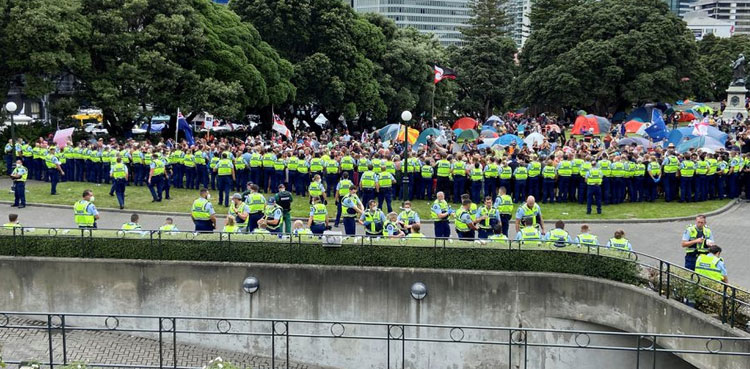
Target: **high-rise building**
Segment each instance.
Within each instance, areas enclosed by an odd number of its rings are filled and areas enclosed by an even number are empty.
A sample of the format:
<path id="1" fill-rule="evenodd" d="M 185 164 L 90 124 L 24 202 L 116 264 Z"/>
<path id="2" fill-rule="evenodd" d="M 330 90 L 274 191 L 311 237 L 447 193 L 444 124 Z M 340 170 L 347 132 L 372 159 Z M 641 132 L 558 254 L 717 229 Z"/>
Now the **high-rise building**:
<path id="1" fill-rule="evenodd" d="M 691 4 L 693 7 L 693 12 L 685 15 L 689 17 L 698 15 L 704 16 L 733 23 L 734 27 L 733 34 L 743 34 L 750 35 L 750 0 L 700 0 Z"/>
<path id="2" fill-rule="evenodd" d="M 677 14 L 681 17 L 682 17 L 687 13 L 691 12 L 693 9 L 696 2 L 696 0 L 677 0 L 678 5 L 678 9 Z M 673 9 L 672 8 L 671 0 L 669 1 L 670 9 Z"/>
<path id="3" fill-rule="evenodd" d="M 394 20 L 398 27 L 413 27 L 421 32 L 435 34 L 442 45 L 461 44 L 461 37 L 460 28 L 465 26 L 467 22 L 471 18 L 467 0 L 351 0 L 351 5 L 357 12 L 372 12 L 381 14 L 390 19 Z"/>
<path id="4" fill-rule="evenodd" d="M 681 0 L 663 0 L 668 6 L 670 11 L 671 11 L 675 14 L 679 15 L 680 6 Z"/>
<path id="5" fill-rule="evenodd" d="M 512 38 L 516 43 L 517 47 L 521 48 L 529 36 L 531 31 L 529 15 L 531 11 L 532 4 L 532 0 L 507 0 L 504 6 L 505 13 L 508 20 L 508 26 L 506 29 L 508 36 Z"/>

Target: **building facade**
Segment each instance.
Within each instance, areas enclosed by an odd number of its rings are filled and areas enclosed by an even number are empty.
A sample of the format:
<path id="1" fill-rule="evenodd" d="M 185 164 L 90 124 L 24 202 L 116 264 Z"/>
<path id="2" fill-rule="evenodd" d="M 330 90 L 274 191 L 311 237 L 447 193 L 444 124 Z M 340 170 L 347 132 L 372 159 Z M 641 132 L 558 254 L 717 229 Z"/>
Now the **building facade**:
<path id="1" fill-rule="evenodd" d="M 390 19 L 394 20 L 398 27 L 413 27 L 423 33 L 431 33 L 436 35 L 442 45 L 460 45 L 462 40 L 460 28 L 465 26 L 471 17 L 467 0 L 351 0 L 351 5 L 357 12 L 372 12 L 381 14 Z"/>
<path id="2" fill-rule="evenodd" d="M 529 16 L 532 5 L 532 0 L 508 0 L 505 4 L 505 13 L 509 24 L 507 28 L 508 36 L 512 38 L 516 44 L 519 49 L 524 45 L 531 32 L 531 26 Z"/>
<path id="3" fill-rule="evenodd" d="M 692 5 L 692 12 L 684 14 L 686 18 L 697 16 L 703 16 L 731 23 L 734 27 L 733 34 L 741 34 L 750 35 L 750 0 L 701 0 L 690 4 Z"/>
<path id="4" fill-rule="evenodd" d="M 695 37 L 698 41 L 702 40 L 707 35 L 712 34 L 717 37 L 722 38 L 726 38 L 731 37 L 734 31 L 734 26 L 733 22 L 724 20 L 716 19 L 702 15 L 696 12 L 690 12 L 684 19 L 687 25 L 687 28 L 691 30 Z"/>

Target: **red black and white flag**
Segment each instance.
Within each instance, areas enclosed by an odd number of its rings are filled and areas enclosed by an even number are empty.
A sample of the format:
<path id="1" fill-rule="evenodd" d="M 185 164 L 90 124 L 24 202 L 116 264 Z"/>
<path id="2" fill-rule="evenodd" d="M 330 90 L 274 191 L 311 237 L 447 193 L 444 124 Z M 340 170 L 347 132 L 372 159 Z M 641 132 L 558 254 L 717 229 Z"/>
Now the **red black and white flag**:
<path id="1" fill-rule="evenodd" d="M 447 68 L 442 67 L 436 64 L 434 66 L 434 83 L 436 84 L 442 80 L 445 79 L 456 79 L 456 73 L 453 69 Z"/>
<path id="2" fill-rule="evenodd" d="M 274 114 L 273 117 L 274 121 L 272 129 L 283 135 L 287 137 L 287 139 L 291 139 L 291 131 L 286 127 L 285 123 L 278 115 Z"/>

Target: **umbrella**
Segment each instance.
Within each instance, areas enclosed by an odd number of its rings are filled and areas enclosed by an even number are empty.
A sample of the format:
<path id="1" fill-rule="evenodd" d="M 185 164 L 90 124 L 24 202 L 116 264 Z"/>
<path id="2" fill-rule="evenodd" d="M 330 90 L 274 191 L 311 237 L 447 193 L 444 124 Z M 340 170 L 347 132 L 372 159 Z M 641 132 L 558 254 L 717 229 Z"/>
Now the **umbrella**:
<path id="1" fill-rule="evenodd" d="M 473 129 L 477 127 L 478 126 L 478 122 L 474 119 L 469 117 L 464 117 L 455 121 L 455 122 L 452 127 L 454 129 Z"/>
<path id="2" fill-rule="evenodd" d="M 495 145 L 506 146 L 510 146 L 512 142 L 516 142 L 517 146 L 522 146 L 524 142 L 521 138 L 516 135 L 510 134 L 505 134 L 494 141 L 493 146 Z"/>
<path id="3" fill-rule="evenodd" d="M 399 128 L 399 124 L 389 124 L 378 130 L 378 136 L 384 141 L 393 140 L 396 136 L 398 132 Z"/>
<path id="4" fill-rule="evenodd" d="M 496 122 L 502 122 L 502 121 L 498 116 L 494 115 L 492 115 L 486 120 L 484 124 L 492 126 L 491 125 Z"/>
<path id="5" fill-rule="evenodd" d="M 477 139 L 479 137 L 479 133 L 475 130 L 473 129 L 469 129 L 462 132 L 461 133 L 457 138 L 457 142 L 470 141 Z"/>
<path id="6" fill-rule="evenodd" d="M 493 130 L 485 129 L 487 130 L 483 130 L 480 134 L 481 137 L 492 138 L 496 138 L 500 136 Z"/>
<path id="7" fill-rule="evenodd" d="M 453 132 L 456 137 L 458 137 L 463 131 L 463 129 L 454 129 Z"/>
<path id="8" fill-rule="evenodd" d="M 533 132 L 524 138 L 524 142 L 529 146 L 533 146 L 535 143 L 538 144 L 542 144 L 544 140 L 544 136 L 537 132 Z"/>
<path id="9" fill-rule="evenodd" d="M 588 113 L 584 110 L 578 110 L 577 113 L 577 115 L 585 115 Z"/>
<path id="10" fill-rule="evenodd" d="M 404 135 L 406 131 L 407 133 L 408 141 L 411 145 L 412 144 L 416 143 L 420 133 L 417 129 L 412 128 L 408 128 L 408 132 L 405 126 L 402 126 L 401 130 L 399 132 L 397 137 L 397 141 L 404 141 Z"/>
<path id="11" fill-rule="evenodd" d="M 689 122 L 698 118 L 692 113 L 687 112 L 683 112 L 679 114 L 678 122 Z"/>
<path id="12" fill-rule="evenodd" d="M 490 130 L 494 132 L 498 132 L 497 131 L 493 126 L 489 125 L 483 125 L 481 131 Z"/>
<path id="13" fill-rule="evenodd" d="M 625 146 L 635 144 L 638 146 L 645 146 L 643 147 L 649 148 L 652 146 L 651 142 L 647 139 L 639 137 L 630 137 L 620 140 L 618 143 L 619 146 Z"/>
<path id="14" fill-rule="evenodd" d="M 705 149 L 710 150 L 714 152 L 719 149 L 724 148 L 723 144 L 714 138 L 707 136 L 699 136 L 701 137 L 696 137 L 684 142 L 679 144 L 676 149 L 678 153 L 683 153 L 693 148 L 698 149 Z"/>
<path id="15" fill-rule="evenodd" d="M 420 134 L 416 141 L 416 143 L 425 143 L 427 142 L 427 138 L 428 136 L 432 136 L 436 138 L 442 134 L 441 131 L 435 128 L 428 128 L 421 132 Z"/>
<path id="16" fill-rule="evenodd" d="M 548 124 L 546 127 L 547 130 L 550 131 L 554 131 L 558 133 L 561 133 L 561 131 L 560 127 L 556 124 Z"/>
<path id="17" fill-rule="evenodd" d="M 644 123 L 636 121 L 637 120 L 632 120 L 625 123 L 625 129 L 627 133 L 637 133 L 641 128 L 644 124 Z"/>

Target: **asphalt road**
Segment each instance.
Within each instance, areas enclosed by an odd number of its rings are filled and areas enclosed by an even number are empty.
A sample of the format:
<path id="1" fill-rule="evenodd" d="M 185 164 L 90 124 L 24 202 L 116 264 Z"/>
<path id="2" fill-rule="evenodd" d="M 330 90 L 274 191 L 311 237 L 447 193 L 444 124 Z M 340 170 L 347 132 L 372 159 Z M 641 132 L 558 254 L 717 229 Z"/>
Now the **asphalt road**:
<path id="1" fill-rule="evenodd" d="M 603 224 L 590 224 L 592 233 L 599 237 L 600 243 L 605 244 L 608 239 L 612 237 L 615 230 L 622 228 L 633 246 L 634 250 L 661 258 L 682 265 L 684 256 L 680 243 L 683 231 L 691 222 L 684 221 L 680 222 Z M 747 246 L 747 232 L 750 216 L 750 204 L 743 203 L 726 212 L 708 219 L 708 223 L 714 233 L 715 240 L 724 250 L 722 255 L 727 266 L 731 283 L 750 288 L 750 268 L 741 267 L 742 260 L 750 260 L 750 250 Z M 10 212 L 18 213 L 22 224 L 31 227 L 74 227 L 72 209 L 52 208 L 32 206 L 21 209 L 12 208 L 7 205 L 0 205 L 0 216 L 4 221 Z M 119 229 L 121 225 L 129 220 L 129 213 L 102 211 L 98 224 L 100 228 Z M 152 215 L 142 214 L 139 220 L 144 229 L 156 229 L 164 223 L 165 215 Z M 190 216 L 186 215 L 171 216 L 180 230 L 193 230 L 193 225 Z M 574 236 L 579 232 L 580 224 L 566 224 L 566 229 Z M 425 223 L 423 227 L 423 233 L 428 236 L 434 236 L 433 224 Z M 547 219 L 546 229 L 551 229 L 554 225 Z M 511 225 L 511 237 L 516 235 Z M 363 229 L 359 226 L 358 233 L 362 233 Z M 343 233 L 343 225 L 339 228 Z"/>

